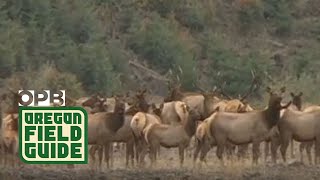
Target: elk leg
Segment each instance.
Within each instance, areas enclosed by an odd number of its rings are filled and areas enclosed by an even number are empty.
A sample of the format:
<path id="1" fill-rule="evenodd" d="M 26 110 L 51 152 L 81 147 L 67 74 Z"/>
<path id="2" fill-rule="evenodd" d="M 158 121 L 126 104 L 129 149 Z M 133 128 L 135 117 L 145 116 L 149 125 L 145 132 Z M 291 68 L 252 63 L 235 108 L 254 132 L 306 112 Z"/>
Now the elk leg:
<path id="1" fill-rule="evenodd" d="M 109 143 L 111 144 L 107 147 L 109 147 L 109 151 L 108 156 L 110 157 L 107 157 L 111 160 L 110 167 L 113 167 L 114 160 L 113 156 L 114 152 L 114 148 L 112 147 L 114 147 L 114 143 Z"/>
<path id="2" fill-rule="evenodd" d="M 102 165 L 101 167 L 102 163 L 103 151 L 103 146 L 99 145 L 98 150 L 98 156 L 99 160 L 98 158 L 99 162 L 99 166 L 98 164 L 99 167 L 99 170 L 101 170 Z"/>
<path id="3" fill-rule="evenodd" d="M 264 159 L 266 163 L 269 155 L 270 146 L 270 142 L 265 141 L 265 145 L 264 148 L 265 146 L 264 152 L 265 150 L 265 156 Z"/>
<path id="4" fill-rule="evenodd" d="M 277 156 L 277 151 L 280 145 L 280 143 L 279 139 L 271 139 L 271 155 L 272 161 L 275 165 L 276 164 Z"/>
<path id="5" fill-rule="evenodd" d="M 318 138 L 316 138 L 315 145 L 315 155 L 314 160 L 316 166 L 318 164 L 318 160 L 320 153 L 320 143 Z"/>
<path id="6" fill-rule="evenodd" d="M 301 142 L 299 146 L 300 158 L 300 162 L 303 163 L 304 162 L 303 157 L 303 151 L 305 148 L 305 143 L 303 142 Z"/>
<path id="7" fill-rule="evenodd" d="M 179 146 L 179 151 L 180 163 L 180 167 L 184 166 L 183 165 L 184 159 L 184 149 L 186 149 L 182 146 Z"/>
<path id="8" fill-rule="evenodd" d="M 222 144 L 218 144 L 216 154 L 222 165 L 224 164 L 223 161 L 223 157 L 224 145 Z"/>
<path id="9" fill-rule="evenodd" d="M 196 140 L 195 145 L 196 146 L 194 151 L 193 158 L 193 165 L 195 166 L 196 161 L 198 157 L 198 155 L 202 146 L 202 142 L 198 140 Z"/>
<path id="10" fill-rule="evenodd" d="M 205 142 L 204 143 L 203 145 L 202 145 L 200 157 L 200 161 L 201 163 L 203 162 L 207 163 L 206 162 L 205 158 L 208 152 L 210 151 L 211 147 L 209 143 Z"/>
<path id="11" fill-rule="evenodd" d="M 292 158 L 296 157 L 294 155 L 294 141 L 292 138 L 290 142 L 291 154 L 291 158 Z"/>
<path id="12" fill-rule="evenodd" d="M 253 164 L 258 164 L 259 150 L 260 143 L 258 142 L 253 142 L 252 144 L 252 148 L 253 160 Z"/>
<path id="13" fill-rule="evenodd" d="M 107 143 L 104 147 L 105 161 L 107 165 L 108 170 L 110 167 L 110 148 L 111 150 L 110 146 L 112 146 L 112 143 Z"/>
<path id="14" fill-rule="evenodd" d="M 307 142 L 306 147 L 307 148 L 305 148 L 307 153 L 308 159 L 310 166 L 312 163 L 311 152 L 312 144 L 313 146 L 313 141 L 311 142 Z"/>
<path id="15" fill-rule="evenodd" d="M 94 145 L 90 147 L 89 152 L 90 159 L 91 159 L 93 163 L 93 167 L 95 165 L 96 161 L 95 156 L 95 152 L 96 154 L 97 148 L 99 146 L 96 145 Z"/>
<path id="16" fill-rule="evenodd" d="M 135 142 L 131 141 L 126 145 L 129 146 L 130 156 L 129 156 L 131 160 L 131 166 L 134 167 L 134 157 L 135 159 L 134 154 L 135 156 L 134 151 L 134 143 Z"/>
<path id="17" fill-rule="evenodd" d="M 283 141 L 281 145 L 280 150 L 282 157 L 283 161 L 286 163 L 287 162 L 286 159 L 286 151 L 288 147 L 289 143 L 289 140 L 284 140 L 286 141 Z"/>

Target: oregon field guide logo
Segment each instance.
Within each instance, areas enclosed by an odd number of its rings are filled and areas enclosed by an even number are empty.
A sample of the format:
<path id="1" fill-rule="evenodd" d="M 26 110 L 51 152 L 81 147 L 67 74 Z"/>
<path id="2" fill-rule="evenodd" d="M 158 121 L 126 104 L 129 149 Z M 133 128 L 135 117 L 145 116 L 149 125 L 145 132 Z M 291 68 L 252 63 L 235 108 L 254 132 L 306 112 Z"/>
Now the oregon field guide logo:
<path id="1" fill-rule="evenodd" d="M 87 113 L 83 108 L 79 107 L 36 107 L 38 106 L 31 107 L 26 106 L 22 107 L 19 107 L 19 153 L 22 161 L 29 164 L 88 164 L 88 124 Z"/>

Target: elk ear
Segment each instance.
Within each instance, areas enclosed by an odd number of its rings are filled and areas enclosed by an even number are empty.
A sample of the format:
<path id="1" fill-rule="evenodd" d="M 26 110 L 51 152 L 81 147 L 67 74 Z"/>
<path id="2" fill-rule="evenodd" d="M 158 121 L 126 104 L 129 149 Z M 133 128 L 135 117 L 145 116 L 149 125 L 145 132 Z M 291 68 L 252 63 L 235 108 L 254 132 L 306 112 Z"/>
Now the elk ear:
<path id="1" fill-rule="evenodd" d="M 271 88 L 268 86 L 267 85 L 266 91 L 271 94 L 272 92 Z"/>
<path id="2" fill-rule="evenodd" d="M 280 90 L 281 93 L 284 93 L 286 91 L 286 87 L 284 85 Z"/>
<path id="3" fill-rule="evenodd" d="M 164 103 L 161 103 L 160 106 L 161 112 L 164 106 Z"/>
<path id="4" fill-rule="evenodd" d="M 295 97 L 295 94 L 292 92 L 290 92 L 291 97 Z"/>
<path id="5" fill-rule="evenodd" d="M 300 92 L 298 96 L 301 97 L 303 94 L 303 92 Z"/>

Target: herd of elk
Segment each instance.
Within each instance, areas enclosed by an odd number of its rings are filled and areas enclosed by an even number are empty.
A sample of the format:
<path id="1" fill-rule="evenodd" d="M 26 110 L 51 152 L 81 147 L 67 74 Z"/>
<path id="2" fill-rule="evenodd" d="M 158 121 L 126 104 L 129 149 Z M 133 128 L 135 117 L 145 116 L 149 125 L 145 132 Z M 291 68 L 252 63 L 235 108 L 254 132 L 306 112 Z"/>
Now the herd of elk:
<path id="1" fill-rule="evenodd" d="M 266 108 L 259 110 L 251 107 L 246 100 L 257 88 L 256 79 L 253 73 L 253 80 L 248 92 L 238 98 L 233 98 L 223 91 L 201 92 L 182 92 L 180 85 L 170 86 L 168 95 L 163 102 L 156 104 L 147 101 L 146 94 L 148 93 L 146 89 L 137 91 L 133 96 L 126 95 L 107 98 L 100 94 L 94 95 L 76 100 L 67 97 L 66 105 L 71 106 L 82 106 L 88 113 L 88 132 L 89 156 L 96 166 L 96 152 L 98 156 L 98 169 L 102 168 L 103 155 L 108 168 L 112 166 L 113 148 L 113 143 L 124 143 L 126 148 L 125 155 L 125 166 L 134 166 L 135 162 L 142 167 L 145 163 L 145 157 L 149 153 L 150 165 L 154 166 L 160 154 L 160 147 L 169 148 L 178 148 L 180 166 L 184 163 L 185 152 L 194 137 L 195 143 L 193 158 L 195 164 L 200 152 L 200 161 L 205 162 L 207 153 L 215 146 L 217 147 L 216 154 L 223 164 L 224 154 L 232 157 L 237 147 L 239 158 L 244 156 L 250 143 L 252 147 L 252 160 L 254 164 L 258 163 L 260 144 L 265 141 L 265 159 L 271 148 L 272 162 L 276 162 L 276 152 L 279 148 L 283 159 L 286 162 L 286 150 L 291 142 L 291 150 L 293 154 L 293 140 L 301 142 L 300 147 L 301 161 L 303 161 L 303 151 L 306 150 L 310 164 L 311 162 L 311 148 L 315 145 L 315 164 L 320 156 L 320 118 L 320 106 L 310 106 L 302 109 L 302 93 L 296 94 L 290 93 L 292 99 L 287 103 L 281 103 L 286 89 L 282 87 L 279 92 L 267 88 L 269 98 Z M 20 96 L 12 90 L 8 90 L 12 96 L 12 105 L 6 112 L 0 123 L 0 142 L 1 158 L 5 164 L 9 161 L 8 157 L 16 157 L 18 148 L 18 103 Z M 9 95 L 1 96 L 2 102 Z M 59 106 L 57 103 L 52 106 Z"/>

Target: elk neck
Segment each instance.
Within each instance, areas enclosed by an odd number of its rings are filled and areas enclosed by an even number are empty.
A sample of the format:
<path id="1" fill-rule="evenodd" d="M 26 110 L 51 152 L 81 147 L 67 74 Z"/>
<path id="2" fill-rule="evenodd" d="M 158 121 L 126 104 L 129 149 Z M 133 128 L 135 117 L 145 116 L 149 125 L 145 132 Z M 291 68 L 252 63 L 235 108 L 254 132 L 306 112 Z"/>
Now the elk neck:
<path id="1" fill-rule="evenodd" d="M 120 107 L 117 107 L 116 105 L 115 111 L 112 113 L 110 123 L 111 121 L 110 126 L 111 130 L 115 132 L 123 126 L 125 119 L 125 113 L 124 108 L 121 104 Z"/>
<path id="2" fill-rule="evenodd" d="M 184 128 L 187 134 L 190 138 L 195 134 L 196 130 L 196 122 L 194 117 L 195 117 L 194 113 L 191 111 L 190 110 L 188 118 L 184 125 Z"/>
<path id="3" fill-rule="evenodd" d="M 268 128 L 269 129 L 270 129 L 277 124 L 280 118 L 280 109 L 274 106 L 268 106 L 268 108 L 267 109 L 263 111 L 264 119 L 265 122 Z"/>

